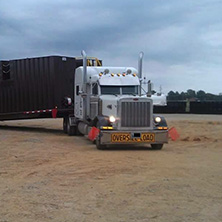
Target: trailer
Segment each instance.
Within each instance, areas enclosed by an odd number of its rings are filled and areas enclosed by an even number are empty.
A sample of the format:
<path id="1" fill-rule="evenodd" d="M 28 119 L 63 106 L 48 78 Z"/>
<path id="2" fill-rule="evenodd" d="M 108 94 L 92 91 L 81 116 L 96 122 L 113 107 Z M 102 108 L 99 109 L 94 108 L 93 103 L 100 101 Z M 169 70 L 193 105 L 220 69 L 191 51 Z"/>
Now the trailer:
<path id="1" fill-rule="evenodd" d="M 98 149 L 104 149 L 108 145 L 149 143 L 155 149 L 161 149 L 168 140 L 168 128 L 165 118 L 161 116 L 157 116 L 153 114 L 153 101 L 151 96 L 145 96 L 141 94 L 142 71 L 142 60 L 143 54 L 140 54 L 138 71 L 132 67 L 106 67 L 102 66 L 102 60 L 92 57 L 87 57 L 83 50 L 81 57 L 51 56 L 4 61 L 0 61 L 0 121 L 9 120 L 41 118 L 63 118 L 63 131 L 69 135 L 88 135 L 94 128 L 98 129 L 97 133 L 94 140 Z"/>

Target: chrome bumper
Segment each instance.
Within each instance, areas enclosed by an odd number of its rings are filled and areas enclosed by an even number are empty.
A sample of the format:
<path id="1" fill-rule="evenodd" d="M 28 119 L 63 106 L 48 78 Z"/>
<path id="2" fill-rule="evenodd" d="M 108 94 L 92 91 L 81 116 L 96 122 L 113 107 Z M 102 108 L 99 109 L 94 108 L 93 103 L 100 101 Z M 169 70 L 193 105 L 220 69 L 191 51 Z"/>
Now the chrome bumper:
<path id="1" fill-rule="evenodd" d="M 139 143 L 148 144 L 159 144 L 168 143 L 168 130 L 156 130 L 150 131 L 152 130 L 146 131 L 124 131 L 106 130 L 101 130 L 99 135 L 100 143 L 104 145 L 108 145 L 123 144 L 141 144 Z M 150 142 L 138 141 L 140 142 L 135 141 L 123 142 L 112 142 L 111 139 L 111 134 L 114 134 L 112 133 L 117 133 L 119 134 L 124 133 L 122 134 L 129 133 L 132 135 L 135 133 L 141 133 L 139 134 L 146 133 L 151 133 L 155 135 L 155 141 Z"/>

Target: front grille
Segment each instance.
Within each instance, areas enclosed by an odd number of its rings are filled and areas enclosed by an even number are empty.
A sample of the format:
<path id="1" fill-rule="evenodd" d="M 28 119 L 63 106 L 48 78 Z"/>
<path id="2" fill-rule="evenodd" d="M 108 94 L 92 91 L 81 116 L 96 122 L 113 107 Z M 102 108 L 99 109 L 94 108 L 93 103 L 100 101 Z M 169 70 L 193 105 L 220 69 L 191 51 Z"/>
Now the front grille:
<path id="1" fill-rule="evenodd" d="M 131 101 L 125 101 L 121 102 L 121 127 L 150 127 L 151 123 L 151 117 L 150 107 L 151 105 L 149 101 L 137 101 L 139 102 Z"/>

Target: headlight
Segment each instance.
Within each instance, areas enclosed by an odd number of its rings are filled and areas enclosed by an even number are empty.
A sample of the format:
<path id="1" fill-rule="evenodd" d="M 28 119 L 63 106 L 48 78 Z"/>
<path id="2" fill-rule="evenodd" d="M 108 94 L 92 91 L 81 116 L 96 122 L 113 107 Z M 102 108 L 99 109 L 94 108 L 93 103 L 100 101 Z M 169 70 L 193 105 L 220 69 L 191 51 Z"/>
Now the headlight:
<path id="1" fill-rule="evenodd" d="M 161 117 L 157 116 L 158 117 L 154 117 L 156 118 L 154 119 L 156 123 L 160 123 L 161 121 Z"/>
<path id="2" fill-rule="evenodd" d="M 110 116 L 109 119 L 110 122 L 112 123 L 116 121 L 116 118 L 114 116 Z"/>

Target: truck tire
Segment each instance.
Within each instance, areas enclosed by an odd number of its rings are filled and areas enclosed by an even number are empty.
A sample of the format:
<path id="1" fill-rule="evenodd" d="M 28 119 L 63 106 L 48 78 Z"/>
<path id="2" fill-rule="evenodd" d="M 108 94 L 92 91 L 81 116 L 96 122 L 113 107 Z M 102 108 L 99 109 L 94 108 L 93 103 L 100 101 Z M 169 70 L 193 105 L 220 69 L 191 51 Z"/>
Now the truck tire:
<path id="1" fill-rule="evenodd" d="M 151 144 L 151 148 L 154 150 L 161 150 L 163 148 L 163 144 Z"/>
<path id="2" fill-rule="evenodd" d="M 106 145 L 103 145 L 101 144 L 99 136 L 97 136 L 96 141 L 96 146 L 98 150 L 102 150 L 106 149 Z"/>
<path id="3" fill-rule="evenodd" d="M 77 126 L 71 126 L 68 117 L 67 119 L 67 133 L 70 137 L 71 136 L 77 135 Z"/>

